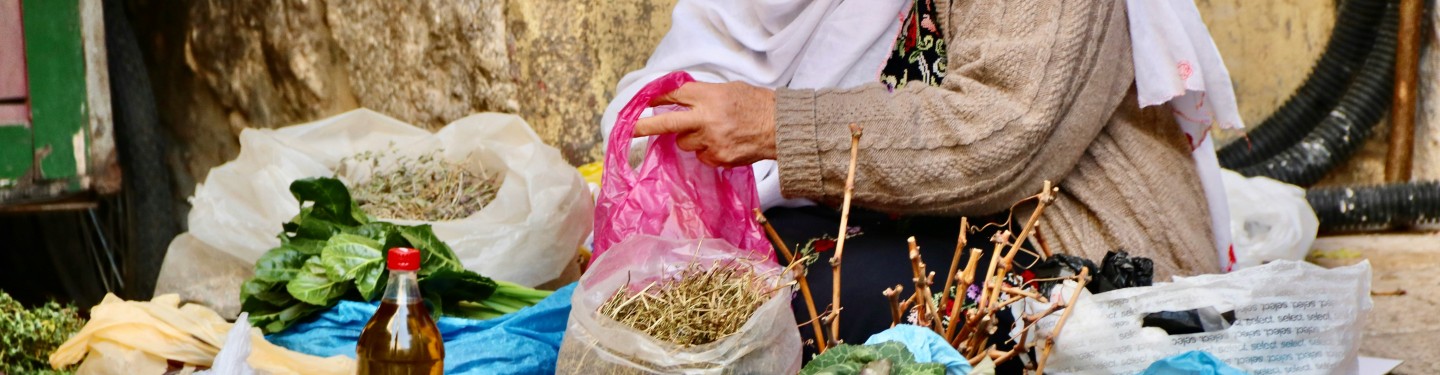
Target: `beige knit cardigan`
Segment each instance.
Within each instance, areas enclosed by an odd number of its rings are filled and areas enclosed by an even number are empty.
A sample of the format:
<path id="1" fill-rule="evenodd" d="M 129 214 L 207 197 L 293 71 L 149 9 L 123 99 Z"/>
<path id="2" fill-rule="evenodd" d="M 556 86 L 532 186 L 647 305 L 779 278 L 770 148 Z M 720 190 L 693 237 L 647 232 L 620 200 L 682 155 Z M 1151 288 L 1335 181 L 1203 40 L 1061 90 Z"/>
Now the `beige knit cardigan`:
<path id="1" fill-rule="evenodd" d="M 964 215 L 984 215 L 1003 211 L 1015 202 L 1040 191 L 1044 180 L 1057 181 L 1063 193 L 1042 218 L 1039 231 L 1051 249 L 1098 260 L 1109 250 L 1120 249 L 1155 260 L 1156 279 L 1218 271 L 1207 208 L 1188 145 L 1167 106 L 1138 109 L 1124 1 L 1109 0 L 1037 0 L 1003 1 L 963 0 L 941 8 L 938 21 L 947 40 L 948 71 L 941 86 L 909 85 L 892 93 L 880 82 L 849 89 L 823 90 L 777 89 L 777 147 L 782 193 L 789 198 L 807 198 L 832 205 L 840 202 L 849 158 L 849 123 L 863 125 L 854 197 L 855 205 L 893 213 Z"/>

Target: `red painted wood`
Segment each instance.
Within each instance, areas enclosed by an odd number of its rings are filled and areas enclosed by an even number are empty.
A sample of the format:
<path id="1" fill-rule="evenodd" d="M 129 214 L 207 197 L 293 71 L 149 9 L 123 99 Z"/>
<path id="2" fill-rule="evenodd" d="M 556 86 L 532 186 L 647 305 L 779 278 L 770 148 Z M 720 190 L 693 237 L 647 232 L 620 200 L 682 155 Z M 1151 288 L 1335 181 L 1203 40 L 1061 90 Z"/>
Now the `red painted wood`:
<path id="1" fill-rule="evenodd" d="M 27 95 L 22 27 L 20 21 L 20 0 L 0 0 L 0 101 L 25 98 Z"/>

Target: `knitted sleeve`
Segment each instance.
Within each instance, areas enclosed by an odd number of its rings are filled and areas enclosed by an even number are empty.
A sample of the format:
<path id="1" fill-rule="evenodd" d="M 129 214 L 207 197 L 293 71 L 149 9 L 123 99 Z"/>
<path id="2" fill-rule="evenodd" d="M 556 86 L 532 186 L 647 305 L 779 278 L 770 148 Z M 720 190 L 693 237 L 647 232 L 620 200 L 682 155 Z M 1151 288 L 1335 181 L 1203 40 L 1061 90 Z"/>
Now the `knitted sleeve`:
<path id="1" fill-rule="evenodd" d="M 1038 191 L 1046 179 L 1058 182 L 1070 171 L 1100 131 L 1134 81 L 1123 2 L 1108 0 L 1024 0 L 1020 1 L 957 1 L 940 15 L 948 46 L 948 72 L 941 86 L 909 85 L 891 93 L 881 82 L 847 89 L 809 90 L 776 90 L 777 151 L 783 195 L 832 203 L 840 201 L 849 157 L 849 123 L 864 127 L 856 178 L 855 204 L 896 213 L 990 214 Z"/>

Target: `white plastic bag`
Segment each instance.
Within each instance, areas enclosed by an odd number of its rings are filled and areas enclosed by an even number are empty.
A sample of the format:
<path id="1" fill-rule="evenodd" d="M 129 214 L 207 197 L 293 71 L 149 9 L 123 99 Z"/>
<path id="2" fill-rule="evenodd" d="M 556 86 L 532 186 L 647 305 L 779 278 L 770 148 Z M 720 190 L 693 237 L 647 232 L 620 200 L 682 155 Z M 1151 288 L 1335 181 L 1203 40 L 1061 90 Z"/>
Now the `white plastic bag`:
<path id="1" fill-rule="evenodd" d="M 194 375 L 255 375 L 256 371 L 246 362 L 252 350 L 251 335 L 251 327 L 248 321 L 248 313 L 242 313 L 227 334 L 225 341 L 215 358 L 209 370 L 199 371 Z"/>
<path id="2" fill-rule="evenodd" d="M 492 173 L 502 173 L 503 182 L 494 199 L 480 211 L 460 220 L 429 222 L 377 218 L 400 224 L 431 224 L 437 237 L 449 244 L 468 269 L 490 277 L 532 287 L 558 277 L 573 258 L 580 243 L 591 230 L 593 203 L 581 177 L 554 148 L 545 145 L 523 120 L 514 115 L 489 113 L 467 116 L 433 133 L 365 109 L 360 109 L 315 122 L 278 129 L 247 129 L 240 134 L 241 152 L 235 160 L 212 169 L 205 182 L 197 187 L 188 219 L 190 234 L 197 240 L 249 264 L 278 244 L 281 225 L 298 213 L 299 205 L 288 189 L 291 182 L 305 177 L 333 176 L 342 159 L 367 151 L 397 150 L 396 154 L 418 155 L 442 148 L 445 159 L 480 166 Z"/>
<path id="3" fill-rule="evenodd" d="M 1233 237 L 1234 270 L 1256 266 L 1273 260 L 1303 260 L 1308 252 L 1318 233 L 1318 219 L 1305 197 L 1305 189 L 1265 177 L 1245 177 L 1231 170 L 1222 170 L 1222 176 L 1227 196 L 1230 215 L 1230 226 Z"/>
<path id="4" fill-rule="evenodd" d="M 1252 374 L 1354 374 L 1357 370 L 1358 349 L 1365 318 L 1372 306 L 1369 294 L 1371 277 L 1369 262 L 1328 270 L 1305 262 L 1276 261 L 1267 264 L 1230 273 L 1181 278 L 1171 283 L 1147 287 L 1126 288 L 1096 295 L 1082 293 L 1063 329 L 1046 366 L 1047 373 L 1118 374 L 1138 374 L 1153 362 L 1191 350 L 1207 351 L 1230 365 Z M 1189 334 L 1170 335 L 1160 328 L 1142 327 L 1141 318 L 1146 314 L 1164 311 L 1186 311 L 1211 307 L 1220 312 L 1233 311 L 1236 319 L 1230 327 L 1219 331 Z M 1055 314 L 1036 324 L 1038 332 L 1051 333 L 1059 315 Z M 1052 298 L 1067 298 L 1076 286 L 1068 281 Z M 1044 309 L 1039 305 L 1030 305 L 1030 309 Z"/>
<path id="5" fill-rule="evenodd" d="M 780 279 L 783 268 L 759 254 L 737 248 L 720 239 L 683 240 L 669 239 L 646 235 L 635 235 L 615 245 L 614 251 L 596 261 L 581 279 L 573 294 L 568 326 L 562 341 L 556 372 L 560 374 L 676 374 L 794 374 L 800 370 L 802 345 L 790 304 L 791 288 L 782 289 L 758 308 L 745 324 L 734 334 L 711 343 L 687 348 L 654 339 L 643 333 L 599 314 L 599 307 L 622 287 L 674 275 L 692 264 L 709 265 L 744 257 L 756 267 L 756 273 Z"/>
<path id="6" fill-rule="evenodd" d="M 241 313 L 240 288 L 244 281 L 254 275 L 254 262 L 246 262 L 196 239 L 190 233 L 181 233 L 170 243 L 156 283 L 155 295 L 176 294 L 183 300 L 189 302 L 196 302 L 212 309 L 224 318 L 233 320 Z"/>

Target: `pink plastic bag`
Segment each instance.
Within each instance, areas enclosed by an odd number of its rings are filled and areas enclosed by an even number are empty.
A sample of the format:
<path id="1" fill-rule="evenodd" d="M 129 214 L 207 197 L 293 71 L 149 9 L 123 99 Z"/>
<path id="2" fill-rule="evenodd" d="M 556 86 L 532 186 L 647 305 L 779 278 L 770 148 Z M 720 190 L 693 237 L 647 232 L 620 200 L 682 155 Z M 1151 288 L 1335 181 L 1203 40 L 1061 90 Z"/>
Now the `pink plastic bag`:
<path id="1" fill-rule="evenodd" d="M 695 153 L 678 149 L 675 134 L 658 135 L 650 144 L 638 172 L 630 168 L 627 158 L 634 127 L 641 114 L 652 100 L 668 93 L 693 80 L 686 72 L 672 72 L 650 83 L 639 91 L 619 113 L 608 144 L 600 194 L 595 212 L 594 256 L 592 264 L 612 246 L 632 236 L 644 234 L 677 239 L 720 238 L 741 249 L 759 252 L 773 260 L 775 255 L 752 212 L 759 204 L 753 173 L 749 166 L 724 169 L 708 166 L 699 161 Z"/>

